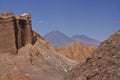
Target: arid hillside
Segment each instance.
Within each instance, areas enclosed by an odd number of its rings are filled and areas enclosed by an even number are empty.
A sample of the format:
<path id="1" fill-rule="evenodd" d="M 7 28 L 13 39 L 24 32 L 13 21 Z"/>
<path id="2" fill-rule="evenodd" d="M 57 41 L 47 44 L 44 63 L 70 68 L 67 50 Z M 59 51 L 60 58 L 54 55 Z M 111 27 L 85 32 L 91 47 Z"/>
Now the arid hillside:
<path id="1" fill-rule="evenodd" d="M 9 73 L 1 76 L 0 79 L 1 80 L 34 80 L 34 79 L 29 77 L 24 74 L 23 74 L 20 72 L 11 72 L 13 73 Z"/>
<path id="2" fill-rule="evenodd" d="M 54 47 L 53 47 L 45 40 L 38 34 L 34 31 L 32 30 L 31 21 L 31 15 L 27 13 L 20 15 L 16 16 L 11 12 L 7 12 L 5 13 L 1 13 L 0 16 L 0 56 L 0 80 L 59 80 L 63 75 L 74 67 L 78 62 L 72 60 L 64 56 L 57 52 L 56 51 Z"/>
<path id="3" fill-rule="evenodd" d="M 66 75 L 63 80 L 120 80 L 120 30 L 117 32 L 101 44 L 96 51 L 94 55 L 93 53 L 93 56 L 84 63 L 81 65 L 79 65 L 74 68 L 69 72 Z"/>
<path id="4" fill-rule="evenodd" d="M 95 46 L 89 46 L 79 42 L 75 42 L 73 43 L 69 44 L 71 45 L 60 47 L 58 48 L 57 51 L 62 54 L 71 59 L 74 60 L 81 62 L 84 62 L 86 59 L 91 57 L 96 48 Z"/>

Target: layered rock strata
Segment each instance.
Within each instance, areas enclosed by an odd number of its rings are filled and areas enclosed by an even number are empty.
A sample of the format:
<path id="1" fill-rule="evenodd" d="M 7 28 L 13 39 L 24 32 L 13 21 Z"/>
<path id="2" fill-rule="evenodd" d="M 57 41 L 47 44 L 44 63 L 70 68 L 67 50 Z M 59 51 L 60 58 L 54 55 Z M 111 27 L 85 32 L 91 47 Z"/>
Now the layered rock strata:
<path id="1" fill-rule="evenodd" d="M 7 12 L 5 13 L 1 13 L 0 16 L 0 44 L 1 42 L 0 47 L 0 53 L 9 53 L 7 52 L 15 54 L 16 52 L 17 54 L 17 50 L 22 47 L 29 43 L 31 43 L 32 45 L 33 41 L 32 31 L 31 22 L 31 18 L 30 14 L 28 14 L 26 13 L 19 16 L 13 16 L 15 15 L 11 12 Z"/>

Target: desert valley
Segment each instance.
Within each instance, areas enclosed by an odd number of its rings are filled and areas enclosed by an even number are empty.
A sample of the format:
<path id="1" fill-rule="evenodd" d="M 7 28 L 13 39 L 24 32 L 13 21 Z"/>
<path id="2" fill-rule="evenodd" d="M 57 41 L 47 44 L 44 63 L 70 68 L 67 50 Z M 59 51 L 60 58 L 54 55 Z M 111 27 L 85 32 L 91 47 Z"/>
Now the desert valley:
<path id="1" fill-rule="evenodd" d="M 106 40 L 102 42 L 97 41 L 92 39 L 85 36 L 81 38 L 81 36 L 77 36 L 77 35 L 70 37 L 68 37 L 58 31 L 55 31 L 55 35 L 54 33 L 50 33 L 46 35 L 43 37 L 35 31 L 32 28 L 32 21 L 31 17 L 32 17 L 29 13 L 25 13 L 20 15 L 16 15 L 15 16 L 13 12 L 5 12 L 0 14 L 0 80 L 119 80 L 120 78 L 120 30 L 119 30 L 112 35 Z"/>

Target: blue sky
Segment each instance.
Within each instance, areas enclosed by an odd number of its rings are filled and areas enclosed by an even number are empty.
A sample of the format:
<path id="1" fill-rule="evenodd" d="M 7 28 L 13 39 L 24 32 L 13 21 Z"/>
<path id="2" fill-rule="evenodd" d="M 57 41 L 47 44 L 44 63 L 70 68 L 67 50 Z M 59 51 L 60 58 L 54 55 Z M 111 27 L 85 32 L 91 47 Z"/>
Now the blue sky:
<path id="1" fill-rule="evenodd" d="M 55 30 L 59 30 L 65 34 L 69 36 L 71 36 L 75 34 L 84 34 L 95 39 L 102 41 L 109 37 L 112 34 L 119 29 L 120 29 L 120 0 L 1 0 L 0 3 L 0 12 L 2 12 L 11 11 L 15 13 L 15 15 L 19 15 L 26 12 L 31 13 L 32 17 L 32 21 L 33 29 L 43 35 L 51 31 Z"/>

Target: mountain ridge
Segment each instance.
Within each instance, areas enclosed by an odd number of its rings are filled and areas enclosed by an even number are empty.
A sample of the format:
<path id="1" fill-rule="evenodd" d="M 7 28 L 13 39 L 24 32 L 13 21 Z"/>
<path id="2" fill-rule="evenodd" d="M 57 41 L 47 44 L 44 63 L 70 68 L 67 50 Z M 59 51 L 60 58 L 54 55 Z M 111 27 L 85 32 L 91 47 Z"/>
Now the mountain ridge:
<path id="1" fill-rule="evenodd" d="M 78 34 L 76 35 L 71 36 L 71 38 L 77 41 L 79 41 L 85 44 L 90 45 L 99 46 L 99 45 L 101 42 L 92 38 L 89 37 L 83 34 L 79 35 Z"/>
<path id="2" fill-rule="evenodd" d="M 45 35 L 43 37 L 54 46 L 56 47 L 63 46 L 67 45 L 73 42 L 74 42 L 74 40 L 67 36 L 63 33 L 57 30 L 58 31 L 52 31 Z"/>
<path id="3" fill-rule="evenodd" d="M 57 47 L 65 46 L 70 44 L 74 42 L 78 42 L 78 41 L 88 45 L 98 46 L 100 43 L 100 41 L 98 41 L 89 37 L 85 35 L 74 35 L 70 37 L 66 35 L 58 30 L 54 31 L 52 31 L 43 36 L 44 38 L 54 46 Z"/>

